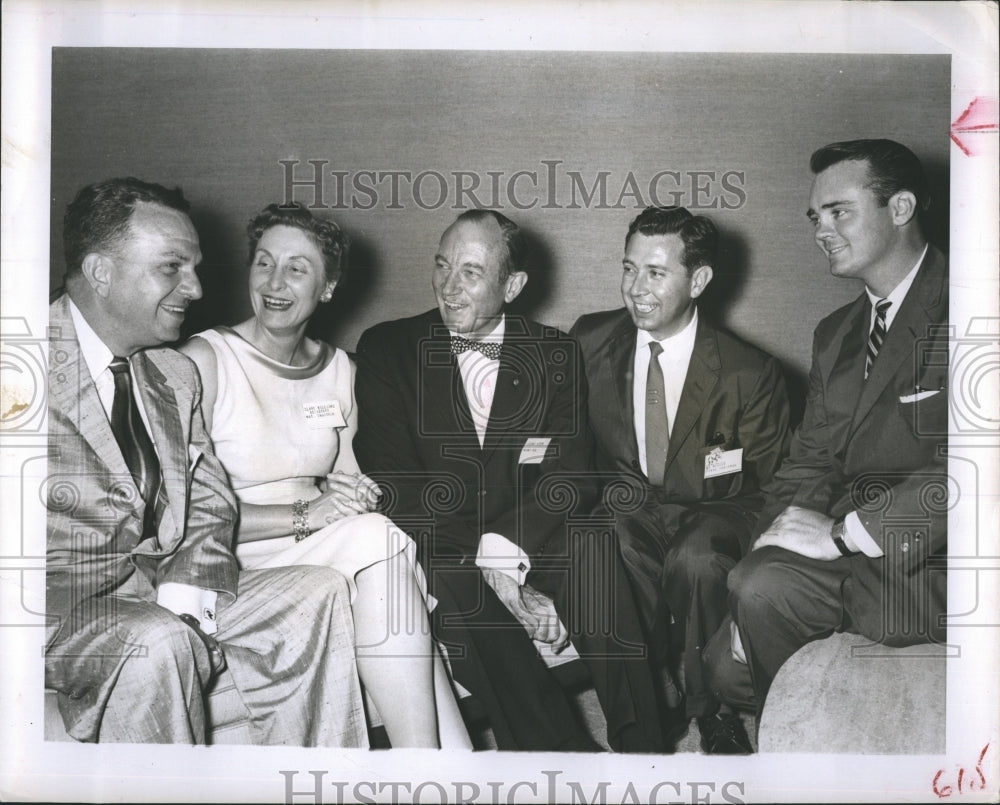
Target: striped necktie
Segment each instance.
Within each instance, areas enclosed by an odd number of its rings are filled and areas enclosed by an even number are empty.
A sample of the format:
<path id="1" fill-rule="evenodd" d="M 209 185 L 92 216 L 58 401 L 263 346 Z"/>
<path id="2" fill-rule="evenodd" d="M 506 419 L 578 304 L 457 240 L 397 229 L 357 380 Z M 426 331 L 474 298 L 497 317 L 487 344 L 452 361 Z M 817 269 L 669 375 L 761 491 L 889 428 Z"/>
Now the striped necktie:
<path id="1" fill-rule="evenodd" d="M 160 467 L 157 455 L 141 417 L 135 400 L 128 359 L 115 356 L 108 366 L 113 374 L 115 390 L 110 420 L 112 431 L 121 450 L 134 481 L 146 505 L 145 527 L 147 536 L 154 536 L 149 530 L 155 523 L 156 496 L 160 485 Z"/>
<path id="2" fill-rule="evenodd" d="M 886 314 L 892 303 L 885 299 L 881 299 L 876 305 L 876 314 L 875 321 L 868 340 L 866 355 L 865 380 L 867 379 L 874 361 L 881 347 L 886 335 Z"/>

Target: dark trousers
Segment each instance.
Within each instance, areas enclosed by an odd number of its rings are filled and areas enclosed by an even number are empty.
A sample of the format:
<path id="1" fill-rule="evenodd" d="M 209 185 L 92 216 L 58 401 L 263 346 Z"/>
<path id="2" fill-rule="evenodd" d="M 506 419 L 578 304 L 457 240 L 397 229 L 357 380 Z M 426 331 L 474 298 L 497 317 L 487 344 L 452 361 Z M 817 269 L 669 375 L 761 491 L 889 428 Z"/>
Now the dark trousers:
<path id="1" fill-rule="evenodd" d="M 757 702 L 748 666 L 736 658 L 732 652 L 732 635 L 731 628 L 733 621 L 731 616 L 726 618 L 715 634 L 710 638 L 703 654 L 703 665 L 710 690 L 717 699 L 737 711 L 757 711 Z"/>
<path id="2" fill-rule="evenodd" d="M 497 598 L 474 563 L 474 557 L 438 544 L 431 556 L 422 551 L 432 593 L 439 602 L 433 613 L 434 636 L 446 646 L 456 680 L 479 700 L 487 710 L 498 748 L 543 751 L 594 749 L 594 742 L 579 722 L 567 694 L 543 662 L 524 627 Z M 610 532 L 597 529 L 572 536 L 567 554 L 534 564 L 527 583 L 552 597 L 559 615 L 588 670 L 607 721 L 609 746 L 621 752 L 662 752 L 665 748 L 651 673 L 631 591 Z"/>
<path id="3" fill-rule="evenodd" d="M 632 583 L 642 624 L 655 661 L 661 666 L 671 662 L 669 627 L 670 617 L 683 631 L 685 712 L 688 717 L 708 716 L 718 711 L 719 701 L 713 693 L 703 670 L 703 651 L 712 635 L 717 631 L 728 613 L 727 576 L 746 551 L 750 534 L 750 519 L 739 507 L 722 504 L 708 504 L 692 507 L 650 499 L 637 511 L 616 514 L 615 525 L 624 562 Z"/>
<path id="4" fill-rule="evenodd" d="M 944 641 L 944 626 L 938 615 L 946 611 L 946 573 L 923 569 L 908 575 L 882 561 L 861 555 L 829 561 L 815 560 L 771 545 L 751 552 L 729 575 L 730 601 L 733 617 L 739 626 L 759 717 L 773 679 L 786 660 L 806 643 L 842 630 L 863 635 L 874 642 L 892 646 Z"/>

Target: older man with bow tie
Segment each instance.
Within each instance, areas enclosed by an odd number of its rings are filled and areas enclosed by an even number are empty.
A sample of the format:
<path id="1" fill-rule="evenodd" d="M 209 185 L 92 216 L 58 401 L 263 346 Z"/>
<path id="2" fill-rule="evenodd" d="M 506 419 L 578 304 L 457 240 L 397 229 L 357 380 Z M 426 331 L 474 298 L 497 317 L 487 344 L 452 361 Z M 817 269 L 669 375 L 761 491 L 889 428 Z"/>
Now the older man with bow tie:
<path id="1" fill-rule="evenodd" d="M 456 679 L 485 705 L 499 749 L 589 751 L 600 749 L 579 723 L 565 693 L 540 658 L 530 638 L 548 642 L 558 651 L 570 640 L 588 666 L 608 722 L 609 745 L 617 751 L 663 751 L 664 745 L 635 605 L 611 535 L 596 529 L 572 530 L 569 521 L 591 510 L 596 490 L 591 471 L 592 440 L 587 428 L 586 387 L 578 345 L 564 333 L 504 312 L 526 285 L 523 239 L 516 224 L 495 211 L 472 210 L 462 214 L 441 236 L 431 277 L 438 308 L 414 317 L 383 323 L 365 332 L 358 345 L 359 432 L 354 445 L 362 470 L 382 484 L 389 516 L 416 537 L 438 606 L 434 613 L 436 635 L 447 647 Z"/>

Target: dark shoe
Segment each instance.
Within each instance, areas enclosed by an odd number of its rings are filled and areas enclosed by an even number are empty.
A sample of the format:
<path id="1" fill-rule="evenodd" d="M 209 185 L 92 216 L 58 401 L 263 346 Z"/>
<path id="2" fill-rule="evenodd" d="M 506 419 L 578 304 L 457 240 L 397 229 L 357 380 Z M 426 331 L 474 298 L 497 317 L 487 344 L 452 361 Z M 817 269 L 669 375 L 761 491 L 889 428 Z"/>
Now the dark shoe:
<path id="1" fill-rule="evenodd" d="M 609 745 L 614 753 L 642 753 L 665 754 L 666 748 L 659 736 L 651 736 L 644 732 L 641 725 L 634 723 L 630 723 L 621 728 L 616 734 L 608 736 Z M 658 725 L 646 725 L 655 729 Z"/>
<path id="2" fill-rule="evenodd" d="M 691 719 L 685 712 L 685 703 L 682 699 L 678 707 L 668 707 L 663 709 L 662 724 L 668 753 L 673 753 L 676 749 L 677 744 L 685 737 L 688 731 Z"/>
<path id="3" fill-rule="evenodd" d="M 720 713 L 709 717 L 701 717 L 697 719 L 701 738 L 700 744 L 703 751 L 709 754 L 719 755 L 752 754 L 753 749 L 748 736 L 738 715 L 734 713 Z"/>

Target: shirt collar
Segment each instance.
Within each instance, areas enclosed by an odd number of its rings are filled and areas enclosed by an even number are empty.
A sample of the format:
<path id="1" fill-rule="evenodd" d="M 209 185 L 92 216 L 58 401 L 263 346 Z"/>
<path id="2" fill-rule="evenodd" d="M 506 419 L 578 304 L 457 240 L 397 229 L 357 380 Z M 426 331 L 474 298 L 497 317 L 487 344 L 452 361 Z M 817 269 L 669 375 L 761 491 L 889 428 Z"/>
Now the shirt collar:
<path id="1" fill-rule="evenodd" d="M 467 339 L 487 343 L 503 343 L 505 331 L 505 314 L 502 314 L 499 321 L 496 326 L 491 332 L 480 338 L 474 339 Z M 456 337 L 467 338 L 467 336 L 453 331 L 449 329 L 449 333 L 451 337 Z"/>
<path id="2" fill-rule="evenodd" d="M 693 348 L 698 322 L 698 311 L 696 306 L 691 321 L 680 331 L 673 335 L 659 341 L 665 354 L 682 350 L 686 348 Z M 637 329 L 637 352 L 655 340 L 648 330 Z"/>
<path id="3" fill-rule="evenodd" d="M 915 264 L 907 274 L 884 299 L 892 303 L 889 309 L 891 315 L 893 316 L 900 306 L 914 280 L 915 276 L 927 253 L 930 244 L 926 244 Z M 866 285 L 866 291 L 873 307 L 883 299 L 875 295 Z"/>
<path id="4" fill-rule="evenodd" d="M 96 380 L 108 367 L 114 356 L 112 352 L 104 343 L 89 324 L 71 298 L 69 304 L 70 313 L 76 333 L 81 352 L 87 365 L 92 379 Z"/>

